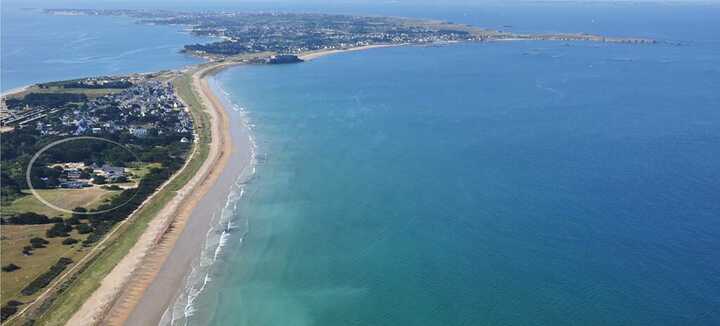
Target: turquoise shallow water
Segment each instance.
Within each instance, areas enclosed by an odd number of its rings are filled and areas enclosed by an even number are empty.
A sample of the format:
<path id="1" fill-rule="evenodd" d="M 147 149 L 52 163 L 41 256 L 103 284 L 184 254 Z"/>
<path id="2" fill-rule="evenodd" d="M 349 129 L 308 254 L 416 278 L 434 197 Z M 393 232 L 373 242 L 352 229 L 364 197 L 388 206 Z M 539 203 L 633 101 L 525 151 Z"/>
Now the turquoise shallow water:
<path id="1" fill-rule="evenodd" d="M 281 10 L 324 11 L 428 17 L 524 31 L 582 31 L 686 41 L 686 46 L 631 46 L 584 43 L 504 43 L 382 49 L 333 56 L 298 65 L 236 67 L 217 77 L 235 104 L 246 108 L 253 126 L 260 160 L 255 178 L 246 186 L 223 246 L 203 294 L 195 302 L 191 324 L 251 325 L 720 325 L 720 172 L 720 44 L 717 6 L 566 4 L 444 6 L 380 5 L 297 6 L 284 4 Z M 121 18 L 31 16 L 2 8 L 2 90 L 32 82 L 179 67 L 198 61 L 176 53 L 183 44 L 199 41 L 173 28 L 137 25 Z M 278 9 L 274 3 L 250 6 L 254 9 Z"/>
<path id="2" fill-rule="evenodd" d="M 298 65 L 237 67 L 218 75 L 233 102 L 248 109 L 260 152 L 265 155 L 232 223 L 249 229 L 229 239 L 205 293 L 197 301 L 193 324 L 234 325 L 706 325 L 720 324 L 720 200 L 720 60 L 717 43 L 697 43 L 687 47 L 528 42 L 381 49 L 337 55 Z"/>

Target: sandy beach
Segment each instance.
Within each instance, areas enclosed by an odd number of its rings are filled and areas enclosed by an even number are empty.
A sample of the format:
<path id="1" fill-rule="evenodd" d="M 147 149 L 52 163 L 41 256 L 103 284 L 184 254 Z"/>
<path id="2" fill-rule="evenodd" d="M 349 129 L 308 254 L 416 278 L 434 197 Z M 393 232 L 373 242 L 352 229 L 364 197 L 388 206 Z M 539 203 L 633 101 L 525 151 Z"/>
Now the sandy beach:
<path id="1" fill-rule="evenodd" d="M 230 64 L 216 64 L 199 68 L 192 76 L 192 84 L 210 118 L 212 140 L 209 146 L 208 156 L 198 172 L 148 226 L 138 242 L 103 281 L 100 286 L 68 322 L 69 325 L 145 325 L 156 324 L 180 287 L 193 259 L 199 255 L 214 212 L 218 211 L 224 204 L 226 196 L 237 176 L 250 166 L 252 161 L 252 151 L 248 130 L 242 122 L 241 115 L 225 108 L 209 87 L 207 77 Z"/>
<path id="2" fill-rule="evenodd" d="M 364 46 L 345 49 L 323 50 L 304 53 L 298 56 L 301 59 L 306 61 L 329 55 L 346 52 L 350 52 L 366 50 L 375 48 L 394 47 L 406 45 L 407 44 L 378 44 L 376 45 L 370 45 Z"/>
<path id="3" fill-rule="evenodd" d="M 213 132 L 213 137 L 221 132 L 227 141 L 224 147 L 225 154 L 223 164 L 213 171 L 213 179 L 203 193 L 204 197 L 192 197 L 196 200 L 191 205 L 192 211 L 188 218 L 186 227 L 159 272 L 162 278 L 156 278 L 147 289 L 135 308 L 127 318 L 126 325 L 157 325 L 167 308 L 174 300 L 183 286 L 185 278 L 192 264 L 200 255 L 213 215 L 220 212 L 226 202 L 228 194 L 237 180 L 249 176 L 254 159 L 250 131 L 244 120 L 243 113 L 225 107 L 209 86 L 207 78 L 234 63 L 226 63 L 200 71 L 193 76 L 193 86 L 200 90 L 206 107 L 211 106 L 223 115 L 224 126 L 221 131 Z"/>

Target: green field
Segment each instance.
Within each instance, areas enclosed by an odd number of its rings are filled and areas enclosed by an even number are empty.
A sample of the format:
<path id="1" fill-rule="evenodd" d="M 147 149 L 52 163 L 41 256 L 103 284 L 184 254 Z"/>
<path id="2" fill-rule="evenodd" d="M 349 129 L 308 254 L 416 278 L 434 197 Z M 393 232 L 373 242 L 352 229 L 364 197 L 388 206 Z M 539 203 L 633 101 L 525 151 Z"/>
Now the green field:
<path id="1" fill-rule="evenodd" d="M 0 281 L 0 297 L 2 297 L 2 304 L 5 304 L 8 300 L 13 299 L 25 302 L 34 299 L 40 292 L 32 296 L 24 296 L 20 292 L 23 288 L 38 276 L 46 271 L 61 257 L 66 257 L 76 261 L 82 257 L 88 249 L 82 247 L 79 243 L 72 245 L 64 245 L 60 242 L 67 238 L 47 238 L 45 232 L 52 225 L 2 225 L 2 253 L 0 260 L 2 266 L 12 263 L 22 268 L 12 272 L 3 272 Z M 29 257 L 22 254 L 22 248 L 30 244 L 29 240 L 34 237 L 44 238 L 50 242 L 45 248 L 34 249 Z M 70 234 L 71 238 L 82 241 L 88 236 L 79 234 L 74 229 Z"/>
<path id="2" fill-rule="evenodd" d="M 144 164 L 134 163 L 129 166 L 129 171 L 135 178 L 136 179 L 140 179 L 149 173 L 150 169 L 155 168 L 161 168 L 163 164 L 157 163 L 152 163 Z"/>
<path id="3" fill-rule="evenodd" d="M 36 189 L 38 195 L 48 202 L 60 208 L 71 210 L 77 207 L 84 207 L 88 209 L 95 208 L 113 196 L 115 192 L 102 189 L 99 187 L 92 187 L 83 189 Z M 42 202 L 29 191 L 24 191 L 26 195 L 14 201 L 7 207 L 2 207 L 3 216 L 13 214 L 25 212 L 32 212 L 52 217 L 58 216 L 63 217 L 69 217 L 69 214 L 55 209 Z"/>

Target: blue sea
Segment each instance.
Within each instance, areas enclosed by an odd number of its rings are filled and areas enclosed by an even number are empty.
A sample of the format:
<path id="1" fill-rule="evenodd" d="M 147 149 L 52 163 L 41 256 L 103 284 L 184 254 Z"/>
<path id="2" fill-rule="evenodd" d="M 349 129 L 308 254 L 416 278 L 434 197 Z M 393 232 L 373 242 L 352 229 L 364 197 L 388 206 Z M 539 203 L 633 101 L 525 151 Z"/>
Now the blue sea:
<path id="1" fill-rule="evenodd" d="M 189 325 L 720 325 L 720 32 L 720 6 L 693 4 L 528 3 L 456 6 L 364 5 L 331 7 L 331 11 L 425 17 L 520 31 L 590 32 L 621 36 L 653 37 L 663 41 L 655 45 L 546 42 L 505 42 L 377 49 L 328 56 L 297 65 L 236 67 L 220 73 L 214 81 L 234 105 L 245 109 L 257 146 L 257 170 L 227 222 L 232 231 L 224 240 L 202 291 L 189 306 L 180 307 Z"/>
<path id="2" fill-rule="evenodd" d="M 176 26 L 153 26 L 138 24 L 127 17 L 66 16 L 44 14 L 39 8 L 56 8 L 57 4 L 46 4 L 42 7 L 26 7 L 22 4 L 12 3 L 8 5 L 3 2 L 2 7 L 1 36 L 0 51 L 2 66 L 0 77 L 0 89 L 4 92 L 20 87 L 35 83 L 95 76 L 159 71 L 165 69 L 176 69 L 188 65 L 203 62 L 199 59 L 178 52 L 184 44 L 212 41 L 211 39 L 196 37 L 184 32 Z"/>

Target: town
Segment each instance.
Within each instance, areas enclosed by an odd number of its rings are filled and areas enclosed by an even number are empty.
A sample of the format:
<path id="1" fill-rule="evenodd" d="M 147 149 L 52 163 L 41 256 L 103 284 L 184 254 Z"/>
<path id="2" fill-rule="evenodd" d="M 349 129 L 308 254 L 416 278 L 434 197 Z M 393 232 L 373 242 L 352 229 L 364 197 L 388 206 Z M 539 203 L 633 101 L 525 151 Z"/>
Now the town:
<path id="1" fill-rule="evenodd" d="M 433 44 L 453 42 L 464 42 L 506 40 L 592 41 L 597 42 L 630 43 L 655 43 L 655 40 L 640 38 L 612 37 L 581 33 L 525 34 L 498 29 L 482 28 L 442 21 L 392 17 L 360 16 L 328 14 L 296 13 L 193 12 L 156 11 L 113 9 L 46 9 L 46 13 L 58 15 L 69 15 L 130 16 L 142 23 L 161 25 L 180 25 L 196 35 L 214 37 L 221 40 L 212 43 L 186 45 L 183 51 L 196 55 L 216 59 L 241 54 L 270 52 L 287 55 L 297 55 L 314 51 L 346 49 L 372 45 L 405 44 Z"/>
<path id="2" fill-rule="evenodd" d="M 57 92 L 51 93 L 36 92 L 31 91 L 22 98 L 11 98 L 4 101 L 0 125 L 5 128 L 14 127 L 34 127 L 43 135 L 69 136 L 114 134 L 126 132 L 136 137 L 171 135 L 177 135 L 178 141 L 189 142 L 192 138 L 192 121 L 183 103 L 174 93 L 169 83 L 156 80 L 145 80 L 132 83 L 124 78 L 106 78 L 75 81 L 61 86 L 71 85 L 69 89 L 75 89 L 80 85 L 104 85 L 124 88 L 106 88 L 113 91 L 90 100 L 90 94 Z M 41 91 L 58 85 L 39 84 L 37 88 Z M 86 88 L 98 91 L 98 87 Z"/>

